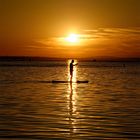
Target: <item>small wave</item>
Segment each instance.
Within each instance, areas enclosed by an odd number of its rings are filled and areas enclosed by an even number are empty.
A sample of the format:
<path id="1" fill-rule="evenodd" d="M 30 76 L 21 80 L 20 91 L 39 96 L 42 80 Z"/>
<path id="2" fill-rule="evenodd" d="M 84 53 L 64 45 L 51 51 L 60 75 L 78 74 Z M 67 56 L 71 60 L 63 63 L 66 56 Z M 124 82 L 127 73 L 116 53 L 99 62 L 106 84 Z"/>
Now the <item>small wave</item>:
<path id="1" fill-rule="evenodd" d="M 26 80 L 28 81 L 24 80 L 26 81 L 22 81 L 8 80 L 0 80 L 0 84 L 16 84 L 29 83 L 52 83 L 52 81 L 48 81 L 36 80 Z"/>
<path id="2" fill-rule="evenodd" d="M 46 65 L 48 64 L 44 65 L 46 64 L 42 65 L 44 64 L 40 65 L 34 64 L 35 65 L 31 64 L 27 65 L 29 64 L 0 64 L 0 67 L 62 67 L 67 66 L 62 64 L 52 65 Z"/>

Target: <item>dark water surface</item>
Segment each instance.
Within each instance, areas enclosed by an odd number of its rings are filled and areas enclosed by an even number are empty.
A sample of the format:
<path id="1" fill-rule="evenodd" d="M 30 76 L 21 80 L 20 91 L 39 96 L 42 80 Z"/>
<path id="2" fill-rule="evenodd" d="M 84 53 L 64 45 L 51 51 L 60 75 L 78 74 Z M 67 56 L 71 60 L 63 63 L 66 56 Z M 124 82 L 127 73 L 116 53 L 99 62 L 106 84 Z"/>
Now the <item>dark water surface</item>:
<path id="1" fill-rule="evenodd" d="M 97 62 L 81 62 L 75 69 L 74 80 L 89 80 L 89 83 L 74 84 L 66 83 L 57 84 L 49 82 L 52 80 L 68 80 L 68 69 L 65 62 L 0 62 L 0 140 L 36 140 L 57 139 L 86 140 L 90 139 L 123 140 L 127 140 L 140 139 L 140 63 L 125 63 L 125 68 L 122 63 L 117 62 L 113 63 Z"/>

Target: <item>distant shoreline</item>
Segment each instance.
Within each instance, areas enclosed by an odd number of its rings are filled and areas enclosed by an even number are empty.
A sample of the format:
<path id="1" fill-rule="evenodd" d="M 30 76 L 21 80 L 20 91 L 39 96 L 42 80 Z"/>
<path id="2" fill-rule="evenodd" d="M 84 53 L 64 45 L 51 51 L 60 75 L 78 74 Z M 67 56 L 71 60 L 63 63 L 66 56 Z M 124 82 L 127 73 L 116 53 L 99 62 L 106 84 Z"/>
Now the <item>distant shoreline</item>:
<path id="1" fill-rule="evenodd" d="M 44 57 L 24 56 L 0 56 L 0 61 L 67 61 L 69 59 L 71 58 L 59 58 Z M 140 58 L 115 58 L 104 57 L 100 58 L 72 58 L 73 59 L 77 59 L 79 61 L 85 61 L 86 63 L 86 61 L 90 62 L 88 61 L 93 62 L 140 62 Z"/>

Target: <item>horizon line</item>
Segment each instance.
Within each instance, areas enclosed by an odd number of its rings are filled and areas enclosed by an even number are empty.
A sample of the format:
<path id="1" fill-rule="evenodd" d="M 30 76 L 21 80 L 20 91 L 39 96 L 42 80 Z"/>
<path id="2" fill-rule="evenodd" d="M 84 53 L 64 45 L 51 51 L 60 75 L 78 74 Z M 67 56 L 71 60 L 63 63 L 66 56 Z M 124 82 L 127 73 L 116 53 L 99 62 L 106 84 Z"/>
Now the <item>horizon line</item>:
<path id="1" fill-rule="evenodd" d="M 19 61 L 18 60 L 20 61 L 21 60 L 25 61 L 23 60 L 38 61 L 36 60 L 40 61 L 55 60 L 61 60 L 76 59 L 80 60 L 95 61 L 140 61 L 140 57 L 118 57 L 106 56 L 94 57 L 90 58 L 92 57 L 88 58 L 80 58 L 74 57 L 76 58 L 71 58 L 55 57 L 39 56 L 0 56 L 0 61 L 5 60 L 5 61 L 7 60 L 11 61 L 9 60 L 17 61 L 15 60 Z"/>

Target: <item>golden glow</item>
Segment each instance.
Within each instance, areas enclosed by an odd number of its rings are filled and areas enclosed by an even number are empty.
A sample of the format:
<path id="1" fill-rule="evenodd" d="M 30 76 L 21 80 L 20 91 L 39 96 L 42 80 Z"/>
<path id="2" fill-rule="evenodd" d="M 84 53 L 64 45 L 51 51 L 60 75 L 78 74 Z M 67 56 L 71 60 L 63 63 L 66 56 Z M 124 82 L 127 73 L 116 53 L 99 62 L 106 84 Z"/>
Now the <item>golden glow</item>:
<path id="1" fill-rule="evenodd" d="M 69 36 L 65 38 L 66 41 L 70 43 L 75 43 L 79 42 L 79 38 L 77 34 L 72 33 L 70 34 L 69 35 Z"/>
<path id="2" fill-rule="evenodd" d="M 70 126 L 71 130 L 70 128 L 70 134 L 72 134 L 76 132 L 77 130 L 76 126 L 77 122 L 77 118 L 76 120 L 74 116 L 79 116 L 79 112 L 77 110 L 77 102 L 78 96 L 76 91 L 77 89 L 77 83 L 69 83 L 68 87 L 67 102 L 68 116 L 69 124 L 71 127 Z"/>

